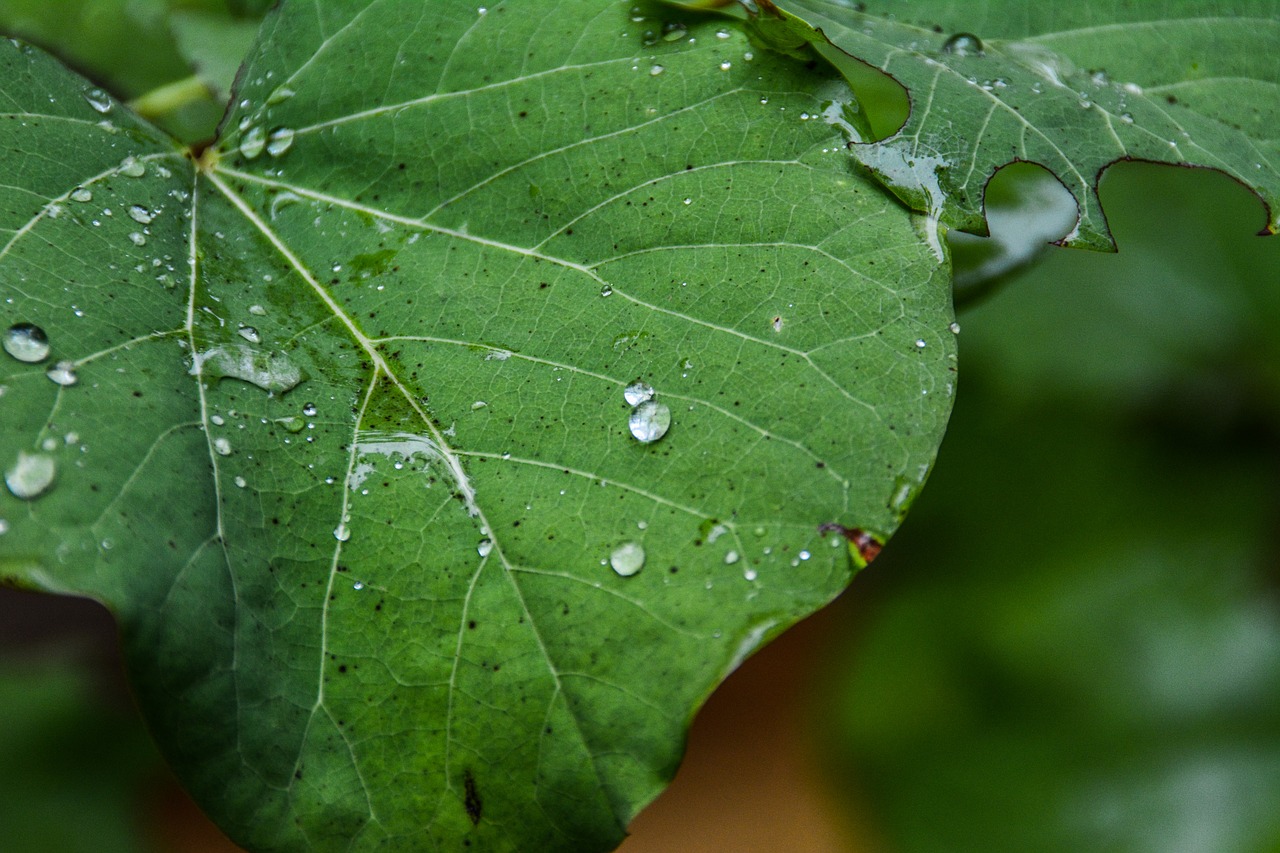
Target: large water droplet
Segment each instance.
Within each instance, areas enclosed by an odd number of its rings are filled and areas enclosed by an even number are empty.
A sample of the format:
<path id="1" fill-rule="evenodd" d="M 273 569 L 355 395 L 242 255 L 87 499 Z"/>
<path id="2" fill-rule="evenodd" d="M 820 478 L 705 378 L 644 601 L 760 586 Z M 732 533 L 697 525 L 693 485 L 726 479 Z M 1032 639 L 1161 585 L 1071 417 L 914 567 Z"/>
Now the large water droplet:
<path id="1" fill-rule="evenodd" d="M 653 388 L 647 384 L 641 381 L 636 381 L 625 388 L 623 393 L 626 401 L 629 405 L 636 406 L 652 399 L 655 393 Z"/>
<path id="2" fill-rule="evenodd" d="M 649 400 L 640 404 L 632 411 L 628 423 L 630 431 L 635 439 L 643 443 L 650 443 L 661 439 L 669 429 L 671 421 L 671 413 L 669 407 L 664 404 Z"/>
<path id="3" fill-rule="evenodd" d="M 663 65 L 657 64 L 650 67 L 649 72 L 651 76 L 657 76 L 663 73 L 665 69 Z"/>
<path id="4" fill-rule="evenodd" d="M 128 235 L 131 242 L 135 245 L 139 247 L 145 246 L 147 242 L 147 237 L 140 232 L 132 232 Z"/>
<path id="5" fill-rule="evenodd" d="M 213 447 L 217 454 L 223 456 L 230 456 L 233 451 L 229 440 L 223 437 L 219 437 L 214 440 Z"/>
<path id="6" fill-rule="evenodd" d="M 248 159 L 253 159 L 261 155 L 266 146 L 266 133 L 262 126 L 255 126 L 250 128 L 242 136 L 238 147 L 241 154 Z"/>
<path id="7" fill-rule="evenodd" d="M 687 36 L 687 28 L 682 22 L 665 22 L 662 28 L 662 40 L 669 42 L 677 41 Z"/>
<path id="8" fill-rule="evenodd" d="M 333 534 L 336 540 L 340 542 L 345 542 L 349 540 L 351 536 L 351 531 L 345 522 L 342 522 L 334 529 Z"/>
<path id="9" fill-rule="evenodd" d="M 128 211 L 130 217 L 135 221 L 141 224 L 150 224 L 154 218 L 154 214 L 143 205 L 131 205 Z"/>
<path id="10" fill-rule="evenodd" d="M 318 410 L 314 403 L 306 403 L 302 410 L 303 415 L 307 417 L 313 417 L 317 415 Z"/>
<path id="11" fill-rule="evenodd" d="M 646 556 L 643 546 L 635 542 L 626 542 L 614 549 L 611 554 L 609 561 L 612 568 L 619 576 L 628 577 L 634 575 L 642 569 Z"/>
<path id="12" fill-rule="evenodd" d="M 266 150 L 269 155 L 273 157 L 279 157 L 289 150 L 294 141 L 295 133 L 291 128 L 277 128 L 271 132 L 266 143 Z"/>
<path id="13" fill-rule="evenodd" d="M 480 557 L 485 558 L 493 551 L 493 544 L 492 540 L 486 538 L 480 540 L 477 547 L 477 551 Z"/>
<path id="14" fill-rule="evenodd" d="M 50 346 L 45 332 L 39 327 L 29 323 L 19 323 L 10 327 L 4 335 L 3 348 L 10 356 L 24 363 L 37 363 L 47 358 L 50 351 Z"/>
<path id="15" fill-rule="evenodd" d="M 200 374 L 217 378 L 233 378 L 243 380 L 270 392 L 285 393 L 306 379 L 304 372 L 283 353 L 265 352 L 249 345 L 234 345 L 217 346 L 196 355 L 190 373 L 194 375 Z"/>
<path id="16" fill-rule="evenodd" d="M 118 168 L 118 170 L 122 175 L 135 178 L 142 177 L 146 174 L 146 169 L 145 164 L 134 156 L 130 155 L 123 160 Z"/>
<path id="17" fill-rule="evenodd" d="M 266 97 L 266 105 L 275 105 L 283 102 L 294 96 L 295 92 L 290 88 L 282 84 Z"/>
<path id="18" fill-rule="evenodd" d="M 78 377 L 75 371 L 75 363 L 68 360 L 64 360 L 58 362 L 46 372 L 46 376 L 56 384 L 66 387 L 72 386 L 77 383 Z"/>
<path id="19" fill-rule="evenodd" d="M 92 191 L 84 187 L 77 187 L 69 194 L 69 198 L 73 201 L 81 203 L 86 203 L 92 201 L 93 197 Z"/>
<path id="20" fill-rule="evenodd" d="M 101 114 L 106 114 L 110 112 L 113 106 L 110 98 L 102 89 L 93 88 L 84 92 L 83 96 L 88 104 L 97 112 Z"/>
<path id="21" fill-rule="evenodd" d="M 34 499 L 47 491 L 52 485 L 56 472 L 56 464 L 53 457 L 42 453 L 27 453 L 20 450 L 16 461 L 5 473 L 5 483 L 9 490 L 15 497 L 26 500 Z"/>
<path id="22" fill-rule="evenodd" d="M 238 329 L 236 333 L 251 344 L 257 344 L 261 342 L 261 338 L 259 333 L 254 327 L 246 326 Z"/>
<path id="23" fill-rule="evenodd" d="M 973 34 L 961 32 L 950 37 L 943 45 L 943 52 L 958 56 L 977 56 L 984 54 L 984 46 L 981 40 Z"/>

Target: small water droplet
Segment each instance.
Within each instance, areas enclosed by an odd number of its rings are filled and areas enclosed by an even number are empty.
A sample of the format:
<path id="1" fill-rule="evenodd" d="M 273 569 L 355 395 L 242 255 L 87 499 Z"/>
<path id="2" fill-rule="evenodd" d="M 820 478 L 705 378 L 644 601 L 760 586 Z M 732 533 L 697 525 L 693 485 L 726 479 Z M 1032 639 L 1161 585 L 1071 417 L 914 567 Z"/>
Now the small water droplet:
<path id="1" fill-rule="evenodd" d="M 736 563 L 739 561 L 740 557 L 739 553 L 735 550 L 729 550 L 724 557 L 724 564 L 731 565 Z"/>
<path id="2" fill-rule="evenodd" d="M 623 392 L 624 398 L 629 405 L 636 406 L 649 400 L 653 399 L 655 393 L 653 388 L 649 385 L 641 381 L 636 381 L 625 388 Z"/>
<path id="3" fill-rule="evenodd" d="M 133 220 L 141 224 L 150 224 L 154 218 L 154 214 L 144 206 L 135 204 L 130 206 L 128 213 Z"/>
<path id="4" fill-rule="evenodd" d="M 50 351 L 50 346 L 45 332 L 39 327 L 29 323 L 19 323 L 12 326 L 6 331 L 3 341 L 3 348 L 10 356 L 24 363 L 37 363 L 47 358 Z"/>
<path id="5" fill-rule="evenodd" d="M 101 114 L 106 114 L 110 112 L 113 106 L 109 96 L 100 89 L 94 88 L 83 93 L 83 97 L 94 110 Z"/>
<path id="6" fill-rule="evenodd" d="M 656 64 L 650 67 L 649 74 L 652 76 L 657 76 L 663 73 L 665 69 L 663 65 Z"/>
<path id="7" fill-rule="evenodd" d="M 625 577 L 633 576 L 640 571 L 644 564 L 646 556 L 643 546 L 635 542 L 626 542 L 614 549 L 610 555 L 609 562 L 614 571 L 620 576 Z"/>
<path id="8" fill-rule="evenodd" d="M 691 205 L 693 200 L 691 197 L 685 197 L 683 200 L 683 204 L 686 205 Z"/>
<path id="9" fill-rule="evenodd" d="M 242 136 L 238 146 L 241 154 L 248 159 L 253 159 L 261 155 L 266 146 L 266 133 L 261 125 L 250 127 Z"/>
<path id="10" fill-rule="evenodd" d="M 722 61 L 719 65 L 720 70 L 727 71 L 731 69 L 731 62 L 727 61 Z"/>
<path id="11" fill-rule="evenodd" d="M 671 42 L 677 41 L 683 38 L 687 33 L 687 28 L 683 23 L 677 22 L 666 22 L 662 28 L 662 37 L 664 41 Z"/>
<path id="12" fill-rule="evenodd" d="M 69 194 L 69 198 L 73 201 L 81 203 L 86 203 L 92 201 L 93 197 L 92 191 L 84 187 L 77 187 Z"/>
<path id="13" fill-rule="evenodd" d="M 973 34 L 961 32 L 954 35 L 947 39 L 943 46 L 943 52 L 957 56 L 981 56 L 984 52 L 984 46 L 981 40 Z"/>
<path id="14" fill-rule="evenodd" d="M 743 574 L 744 579 L 750 582 L 756 580 L 758 576 L 756 570 L 752 568 L 747 568 Z"/>
<path id="15" fill-rule="evenodd" d="M 229 456 L 233 452 L 229 440 L 223 437 L 220 437 L 214 440 L 213 445 L 215 452 L 222 456 Z"/>
<path id="16" fill-rule="evenodd" d="M 11 493 L 17 498 L 27 500 L 34 499 L 49 490 L 54 480 L 56 472 L 56 464 L 53 457 L 42 453 L 29 453 L 20 450 L 16 461 L 5 473 L 5 483 Z"/>
<path id="17" fill-rule="evenodd" d="M 258 304 L 249 306 L 248 311 L 251 315 L 258 316 L 263 316 L 267 313 L 264 307 Z"/>
<path id="18" fill-rule="evenodd" d="M 925 348 L 927 344 L 923 339 L 917 339 L 915 342 L 915 346 L 918 348 Z"/>
<path id="19" fill-rule="evenodd" d="M 314 403 L 306 403 L 302 410 L 302 414 L 307 417 L 313 417 L 317 414 L 318 410 Z"/>
<path id="20" fill-rule="evenodd" d="M 349 540 L 351 536 L 350 530 L 345 522 L 341 523 L 334 529 L 333 534 L 336 540 L 340 542 L 345 542 Z"/>
<path id="21" fill-rule="evenodd" d="M 628 422 L 629 429 L 634 438 L 642 443 L 652 443 L 662 438 L 668 431 L 671 421 L 671 413 L 669 407 L 664 404 L 649 400 L 641 403 L 633 409 Z"/>
<path id="22" fill-rule="evenodd" d="M 234 479 L 234 484 L 239 488 L 245 488 L 247 484 L 245 478 L 241 476 L 236 476 Z"/>
<path id="23" fill-rule="evenodd" d="M 477 546 L 477 553 L 483 558 L 488 556 L 493 550 L 493 541 L 485 537 L 485 539 L 481 539 Z"/>
<path id="24" fill-rule="evenodd" d="M 256 344 L 261 342 L 261 338 L 257 330 L 254 327 L 246 326 L 238 329 L 237 331 L 240 336 L 250 343 Z"/>
<path id="25" fill-rule="evenodd" d="M 611 296 L 614 291 L 610 285 L 606 284 L 601 288 L 600 292 L 600 296 L 605 297 Z"/>
<path id="26" fill-rule="evenodd" d="M 278 87 L 266 97 L 266 104 L 270 106 L 281 103 L 293 97 L 295 93 L 293 89 L 283 85 Z"/>
<path id="27" fill-rule="evenodd" d="M 809 551 L 805 550 L 801 550 L 798 555 L 799 559 L 802 561 L 806 561 L 810 559 L 811 555 Z"/>
<path id="28" fill-rule="evenodd" d="M 145 176 L 146 168 L 144 163 L 133 156 L 126 156 L 117 170 L 124 176 L 136 178 Z"/>
<path id="29" fill-rule="evenodd" d="M 266 150 L 269 155 L 273 157 L 278 157 L 286 153 L 293 144 L 295 133 L 291 128 L 278 128 L 272 131 L 266 143 Z"/>
<path id="30" fill-rule="evenodd" d="M 217 426 L 221 426 L 225 424 L 224 418 L 219 415 L 215 414 L 210 417 L 210 421 L 213 425 Z"/>
<path id="31" fill-rule="evenodd" d="M 306 426 L 306 422 L 303 418 L 296 416 L 287 416 L 278 420 L 278 421 L 288 432 L 293 433 L 301 432 Z"/>
<path id="32" fill-rule="evenodd" d="M 472 411 L 481 409 L 487 407 L 487 402 L 477 400 L 471 404 Z"/>
<path id="33" fill-rule="evenodd" d="M 131 242 L 135 245 L 141 247 L 146 245 L 147 241 L 147 237 L 140 232 L 132 232 L 128 235 Z"/>
<path id="34" fill-rule="evenodd" d="M 77 383 L 78 377 L 74 370 L 75 366 L 74 362 L 67 360 L 63 360 L 58 362 L 46 372 L 46 376 L 56 384 L 66 387 L 72 386 Z"/>
<path id="35" fill-rule="evenodd" d="M 719 39 L 728 39 L 730 36 L 730 32 L 726 29 L 722 28 L 716 31 L 716 37 Z"/>

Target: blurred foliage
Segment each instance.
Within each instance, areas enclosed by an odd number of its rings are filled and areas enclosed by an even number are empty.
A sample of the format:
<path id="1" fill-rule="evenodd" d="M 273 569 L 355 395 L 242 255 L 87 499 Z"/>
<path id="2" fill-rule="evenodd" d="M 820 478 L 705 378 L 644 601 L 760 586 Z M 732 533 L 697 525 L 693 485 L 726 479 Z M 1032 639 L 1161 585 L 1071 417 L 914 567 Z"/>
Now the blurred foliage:
<path id="1" fill-rule="evenodd" d="M 118 98 L 130 101 L 151 95 L 150 102 L 164 105 L 160 113 L 142 109 L 143 114 L 180 139 L 189 143 L 211 138 L 224 111 L 228 85 L 228 66 L 232 74 L 251 42 L 259 18 L 272 3 L 263 0 L 31 0 L 0 0 L 0 33 L 38 44 Z M 155 93 L 191 79 L 203 86 L 176 89 L 181 98 L 154 98 Z"/>
<path id="2" fill-rule="evenodd" d="M 936 471 L 901 532 L 873 570 L 880 602 L 833 670 L 822 726 L 835 749 L 831 767 L 843 790 L 864 790 L 890 851 L 933 851 L 1272 851 L 1280 849 L 1280 612 L 1275 583 L 1280 552 L 1280 344 L 1279 239 L 1251 237 L 1264 220 L 1256 198 L 1218 174 L 1127 164 L 1109 172 L 1102 193 L 1121 252 L 1104 256 L 1053 248 L 1031 273 L 1007 280 L 987 301 L 962 317 L 962 388 Z"/>
<path id="3" fill-rule="evenodd" d="M 22 664 L 0 658 L 0 702 L 5 724 L 0 729 L 0 848 L 12 851 L 40 851 L 44 853 L 136 853 L 153 849 L 146 833 L 141 805 L 148 784 L 160 780 L 160 759 L 137 716 L 127 707 L 114 709 L 95 688 L 86 669 L 69 657 L 62 656 Z"/>

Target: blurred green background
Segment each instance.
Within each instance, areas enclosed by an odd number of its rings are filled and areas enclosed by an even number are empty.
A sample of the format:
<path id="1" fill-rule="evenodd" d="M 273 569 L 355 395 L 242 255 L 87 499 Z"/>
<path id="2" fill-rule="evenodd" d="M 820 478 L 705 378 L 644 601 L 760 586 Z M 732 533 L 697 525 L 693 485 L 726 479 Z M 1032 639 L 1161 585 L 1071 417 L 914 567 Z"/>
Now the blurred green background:
<path id="1" fill-rule="evenodd" d="M 1260 201 L 1244 188 L 1213 172 L 1124 163 L 1106 172 L 1101 195 L 1121 251 L 1113 255 L 1029 248 L 1068 231 L 1063 190 L 1033 167 L 1011 167 L 990 188 L 992 239 L 953 235 L 961 311 L 961 382 L 955 414 L 932 479 L 891 546 L 836 605 L 766 649 L 729 680 L 694 726 L 689 760 L 672 790 L 638 821 L 624 851 L 1077 851 L 1216 853 L 1280 851 L 1280 238 L 1254 237 L 1266 219 Z M 108 616 L 94 604 L 0 590 L 0 847 L 8 852 L 234 850 L 176 792 L 126 698 Z M 266 3 L 249 0 L 0 0 L 0 30 L 50 47 L 122 99 L 136 99 L 178 137 L 195 142 L 213 135 L 236 64 Z"/>

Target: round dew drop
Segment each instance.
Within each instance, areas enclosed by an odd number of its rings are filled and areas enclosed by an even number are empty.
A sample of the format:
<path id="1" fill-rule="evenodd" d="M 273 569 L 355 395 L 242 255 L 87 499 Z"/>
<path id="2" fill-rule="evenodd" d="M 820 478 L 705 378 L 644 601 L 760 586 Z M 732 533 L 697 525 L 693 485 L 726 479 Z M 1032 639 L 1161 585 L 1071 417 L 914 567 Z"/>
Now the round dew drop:
<path id="1" fill-rule="evenodd" d="M 46 359 L 50 352 L 50 346 L 45 332 L 39 327 L 29 323 L 19 323 L 10 327 L 4 335 L 3 348 L 10 356 L 24 363 L 37 363 Z"/>
<path id="2" fill-rule="evenodd" d="M 64 360 L 58 362 L 46 372 L 46 376 L 56 384 L 64 387 L 68 387 L 74 385 L 78 382 L 78 377 L 74 370 L 74 362 Z"/>
<path id="3" fill-rule="evenodd" d="M 238 147 L 241 154 L 248 159 L 253 159 L 261 155 L 266 146 L 266 134 L 261 126 L 255 126 L 248 129 L 242 136 Z"/>
<path id="4" fill-rule="evenodd" d="M 93 197 L 92 191 L 84 187 L 77 187 L 69 194 L 69 198 L 73 201 L 80 203 L 86 203 L 92 201 Z"/>
<path id="5" fill-rule="evenodd" d="M 480 540 L 477 547 L 477 553 L 483 558 L 488 556 L 493 551 L 493 542 L 489 539 L 485 538 Z"/>
<path id="6" fill-rule="evenodd" d="M 943 52 L 957 56 L 979 56 L 984 54 L 984 46 L 981 40 L 975 35 L 961 32 L 951 36 L 944 44 L 942 48 Z"/>
<path id="7" fill-rule="evenodd" d="M 336 540 L 340 542 L 345 542 L 349 540 L 351 536 L 350 530 L 345 523 L 340 523 L 338 527 L 334 529 L 333 534 Z"/>
<path id="8" fill-rule="evenodd" d="M 56 464 L 52 456 L 40 453 L 27 453 L 20 450 L 16 462 L 5 473 L 5 483 L 11 493 L 19 499 L 31 500 L 45 493 L 52 486 L 56 472 Z"/>
<path id="9" fill-rule="evenodd" d="M 293 144 L 295 133 L 291 128 L 278 128 L 273 130 L 267 140 L 265 147 L 268 154 L 273 157 L 278 157 L 286 153 Z"/>
<path id="10" fill-rule="evenodd" d="M 612 568 L 619 576 L 626 577 L 633 576 L 641 570 L 644 564 L 646 556 L 643 546 L 635 542 L 626 542 L 614 549 L 611 554 L 609 561 Z"/>
<path id="11" fill-rule="evenodd" d="M 213 441 L 213 448 L 217 454 L 225 457 L 231 455 L 232 449 L 230 442 L 226 438 L 220 437 Z"/>
<path id="12" fill-rule="evenodd" d="M 626 401 L 629 405 L 636 406 L 652 399 L 655 393 L 653 388 L 644 382 L 636 381 L 625 388 L 623 394 Z"/>
<path id="13" fill-rule="evenodd" d="M 629 418 L 628 425 L 631 433 L 636 440 L 642 443 L 652 443 L 662 438 L 667 432 L 671 423 L 671 413 L 669 407 L 664 404 L 649 400 L 639 404 L 632 412 Z"/>

